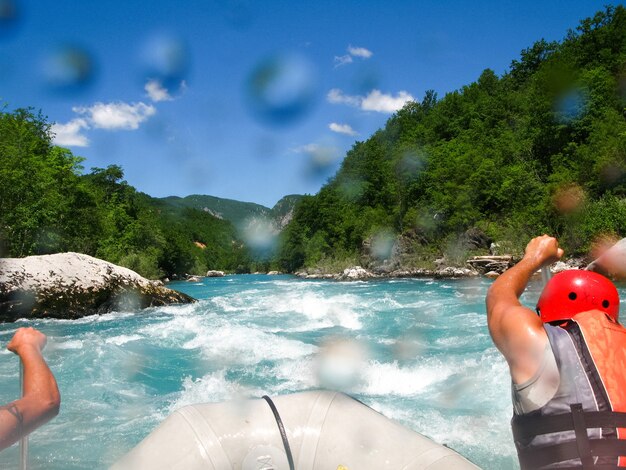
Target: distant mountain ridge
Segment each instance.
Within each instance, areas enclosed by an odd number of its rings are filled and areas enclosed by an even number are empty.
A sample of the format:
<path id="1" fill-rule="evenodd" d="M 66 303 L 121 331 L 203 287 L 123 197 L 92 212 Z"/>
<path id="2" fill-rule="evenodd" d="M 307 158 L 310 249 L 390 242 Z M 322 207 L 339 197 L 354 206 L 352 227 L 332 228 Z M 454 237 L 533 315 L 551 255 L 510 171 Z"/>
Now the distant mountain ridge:
<path id="1" fill-rule="evenodd" d="M 239 231 L 244 230 L 254 221 L 263 220 L 269 222 L 278 233 L 287 225 L 293 216 L 294 209 L 298 202 L 302 199 L 303 195 L 288 195 L 282 198 L 271 208 L 259 204 L 206 195 L 190 195 L 185 197 L 171 196 L 160 199 L 166 203 L 177 208 L 188 207 L 204 211 L 218 218 L 231 222 Z"/>

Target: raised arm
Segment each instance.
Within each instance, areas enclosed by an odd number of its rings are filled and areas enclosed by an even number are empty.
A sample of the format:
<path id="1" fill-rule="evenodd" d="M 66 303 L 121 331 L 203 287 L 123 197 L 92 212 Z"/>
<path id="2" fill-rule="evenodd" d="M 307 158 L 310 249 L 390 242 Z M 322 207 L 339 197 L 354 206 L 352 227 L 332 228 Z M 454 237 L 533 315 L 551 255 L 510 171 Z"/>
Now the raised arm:
<path id="1" fill-rule="evenodd" d="M 24 394 L 22 398 L 0 407 L 0 450 L 11 445 L 57 415 L 60 407 L 60 396 L 55 378 L 46 363 L 41 352 L 45 346 L 47 340 L 44 334 L 33 328 L 19 328 L 6 348 L 19 356 L 23 364 Z"/>
<path id="2" fill-rule="evenodd" d="M 489 331 L 496 346 L 504 356 L 509 364 L 513 379 L 517 384 L 526 381 L 535 373 L 540 362 L 547 339 L 541 320 L 535 312 L 519 303 L 519 299 L 533 274 L 544 265 L 558 260 L 563 254 L 555 238 L 544 235 L 532 239 L 527 246 L 523 259 L 496 279 L 488 291 L 486 299 Z"/>

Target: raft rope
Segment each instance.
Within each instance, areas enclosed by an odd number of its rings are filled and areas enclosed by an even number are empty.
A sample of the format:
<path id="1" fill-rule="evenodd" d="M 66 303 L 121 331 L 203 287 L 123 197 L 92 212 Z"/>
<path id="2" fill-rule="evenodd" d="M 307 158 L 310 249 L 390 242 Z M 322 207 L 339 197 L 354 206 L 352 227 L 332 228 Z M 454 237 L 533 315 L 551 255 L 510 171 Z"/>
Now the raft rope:
<path id="1" fill-rule="evenodd" d="M 288 461 L 290 470 L 295 470 L 295 468 L 291 451 L 287 437 L 283 424 L 278 411 L 275 405 L 269 396 L 265 395 L 262 398 L 267 402 L 274 416 L 279 429 Z"/>

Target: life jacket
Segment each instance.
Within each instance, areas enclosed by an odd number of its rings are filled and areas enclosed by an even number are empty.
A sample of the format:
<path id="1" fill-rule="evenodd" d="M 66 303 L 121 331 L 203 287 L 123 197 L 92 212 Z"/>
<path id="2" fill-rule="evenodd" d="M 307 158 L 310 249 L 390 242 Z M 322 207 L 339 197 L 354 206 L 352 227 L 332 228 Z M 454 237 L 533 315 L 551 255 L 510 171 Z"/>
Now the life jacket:
<path id="1" fill-rule="evenodd" d="M 561 326 L 544 325 L 558 367 L 560 382 L 556 393 L 543 407 L 526 414 L 514 414 L 512 421 L 513 436 L 522 470 L 562 468 L 606 469 L 626 466 L 626 329 L 603 313 L 596 310 L 578 314 Z"/>

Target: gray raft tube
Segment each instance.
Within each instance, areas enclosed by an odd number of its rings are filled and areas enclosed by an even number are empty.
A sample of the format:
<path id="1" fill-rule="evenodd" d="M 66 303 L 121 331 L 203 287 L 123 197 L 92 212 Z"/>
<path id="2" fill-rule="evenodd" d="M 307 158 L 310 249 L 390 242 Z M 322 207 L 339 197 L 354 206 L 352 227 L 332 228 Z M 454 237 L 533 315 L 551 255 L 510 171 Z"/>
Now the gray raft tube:
<path id="1" fill-rule="evenodd" d="M 272 398 L 283 425 L 295 470 L 419 470 L 457 470 L 479 468 L 454 451 L 385 417 L 362 403 L 341 393 L 326 391 L 310 391 Z M 263 398 L 210 404 L 199 404 L 184 407 L 174 412 L 140 443 L 113 466 L 110 470 L 211 470 L 290 470 L 285 442 L 281 435 L 277 421 L 268 403 Z"/>

